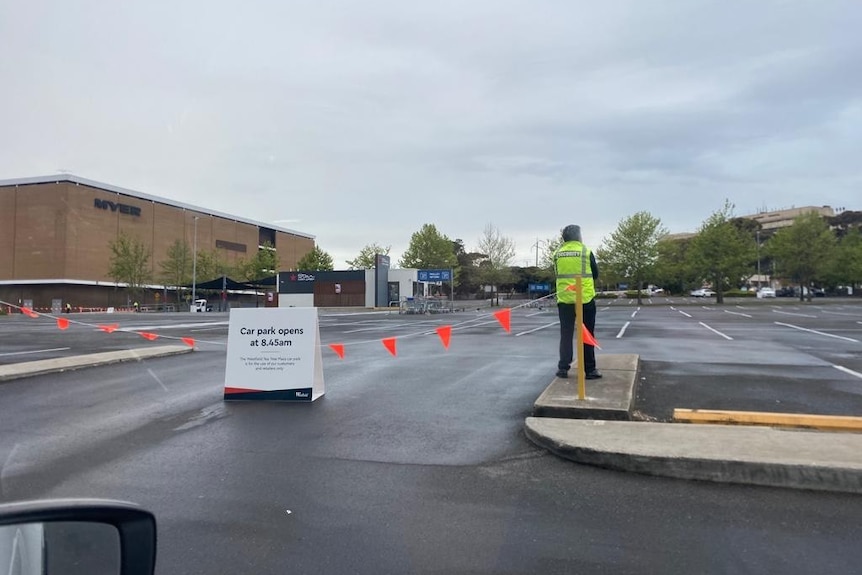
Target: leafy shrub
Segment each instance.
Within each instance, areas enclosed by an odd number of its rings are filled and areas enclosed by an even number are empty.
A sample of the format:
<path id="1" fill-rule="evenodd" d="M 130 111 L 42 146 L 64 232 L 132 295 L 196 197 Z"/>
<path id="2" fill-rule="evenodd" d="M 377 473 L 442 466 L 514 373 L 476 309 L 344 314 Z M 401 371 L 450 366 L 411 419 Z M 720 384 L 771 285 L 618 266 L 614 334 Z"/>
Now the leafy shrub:
<path id="1" fill-rule="evenodd" d="M 630 298 L 637 298 L 638 296 L 638 291 L 636 290 L 629 290 L 625 292 L 625 297 Z M 651 297 L 649 293 L 645 290 L 641 290 L 641 297 L 643 298 L 647 298 Z"/>
<path id="2" fill-rule="evenodd" d="M 757 292 L 752 291 L 731 290 L 724 292 L 724 297 L 755 297 Z"/>

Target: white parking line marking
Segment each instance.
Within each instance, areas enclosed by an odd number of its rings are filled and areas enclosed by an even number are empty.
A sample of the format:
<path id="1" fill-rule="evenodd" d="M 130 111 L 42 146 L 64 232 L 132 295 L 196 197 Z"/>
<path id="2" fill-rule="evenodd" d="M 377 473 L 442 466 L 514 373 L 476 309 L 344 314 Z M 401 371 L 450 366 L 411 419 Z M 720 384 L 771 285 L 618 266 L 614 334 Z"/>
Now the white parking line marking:
<path id="1" fill-rule="evenodd" d="M 702 326 L 728 340 L 733 340 L 733 338 L 713 328 L 702 322 L 699 322 Z"/>
<path id="2" fill-rule="evenodd" d="M 217 322 L 206 322 L 186 323 L 164 324 L 142 325 L 132 325 L 124 327 L 116 331 L 132 332 L 137 331 L 152 331 L 162 329 L 176 329 L 197 328 L 211 326 L 228 326 L 230 322 L 224 321 Z"/>
<path id="3" fill-rule="evenodd" d="M 817 316 L 815 315 L 801 314 L 776 310 L 771 310 L 775 313 L 786 315 L 802 317 L 813 318 L 817 318 Z"/>
<path id="4" fill-rule="evenodd" d="M 58 351 L 65 351 L 71 349 L 70 347 L 64 347 L 60 348 L 55 348 L 36 350 L 16 352 L 0 353 L 0 356 L 4 356 L 24 355 L 31 354 L 44 353 Z"/>
<path id="5" fill-rule="evenodd" d="M 2 492 L 2 486 L 6 471 L 16 452 L 19 446 L 16 442 L 0 467 L 0 492 Z"/>
<path id="6" fill-rule="evenodd" d="M 156 380 L 159 384 L 167 393 L 168 389 L 160 379 L 152 370 L 153 369 L 149 369 L 147 370 L 151 377 Z"/>
<path id="7" fill-rule="evenodd" d="M 725 313 L 742 316 L 749 318 L 753 318 L 752 317 L 751 315 L 739 312 L 735 312 L 727 310 L 725 310 Z"/>
<path id="8" fill-rule="evenodd" d="M 378 327 L 363 328 L 344 331 L 341 333 L 345 334 L 356 333 L 360 332 L 373 331 L 377 331 L 384 330 L 389 328 L 389 326 L 376 326 Z"/>
<path id="9" fill-rule="evenodd" d="M 681 310 L 676 310 L 683 315 L 690 318 L 692 317 L 691 315 Z"/>
<path id="10" fill-rule="evenodd" d="M 843 371 L 843 372 L 848 374 L 860 378 L 858 379 L 862 379 L 862 374 L 857 371 L 853 371 L 852 369 L 848 369 L 842 365 L 834 365 L 831 367 L 833 367 L 839 371 Z"/>
<path id="11" fill-rule="evenodd" d="M 360 312 L 338 313 L 328 313 L 324 316 L 328 318 L 335 317 L 344 317 L 362 315 L 376 315 L 389 314 L 398 311 L 397 308 L 393 308 L 392 311 L 376 311 Z"/>
<path id="12" fill-rule="evenodd" d="M 639 307 L 638 309 L 634 311 L 631 315 L 632 318 L 634 318 L 640 310 L 641 308 Z"/>
<path id="13" fill-rule="evenodd" d="M 630 324 L 630 322 L 626 322 L 622 327 L 618 334 L 617 333 L 616 338 L 621 338 L 624 334 L 627 328 Z"/>
<path id="14" fill-rule="evenodd" d="M 479 323 L 473 323 L 469 325 L 466 325 L 458 327 L 453 327 L 452 331 L 458 331 L 468 329 L 475 327 L 494 324 L 498 324 L 499 322 L 495 320 L 491 321 L 487 321 Z"/>
<path id="15" fill-rule="evenodd" d="M 852 342 L 856 343 L 860 343 L 859 340 L 854 339 L 827 333 L 798 326 L 793 325 L 780 322 L 774 322 L 775 324 L 788 327 L 802 331 L 833 338 Z"/>
<path id="16" fill-rule="evenodd" d="M 559 321 L 555 321 L 555 322 L 542 326 L 526 331 L 518 333 L 515 334 L 516 337 L 519 336 L 531 333 L 545 329 L 559 324 Z"/>
<path id="17" fill-rule="evenodd" d="M 827 314 L 843 316 L 854 317 L 859 317 L 859 314 L 840 312 L 835 312 L 831 311 L 821 310 L 822 313 Z"/>
<path id="18" fill-rule="evenodd" d="M 360 328 L 341 332 L 342 334 L 346 334 L 370 331 L 379 331 L 393 329 L 399 329 L 412 328 L 420 325 L 423 327 L 430 323 L 438 323 L 436 322 L 429 322 L 408 323 L 400 324 L 389 323 L 385 325 L 380 325 L 373 327 Z"/>
<path id="19" fill-rule="evenodd" d="M 856 377 L 862 379 L 862 373 L 857 372 L 849 369 L 842 366 L 837 365 L 833 365 L 833 367 L 843 372 Z"/>

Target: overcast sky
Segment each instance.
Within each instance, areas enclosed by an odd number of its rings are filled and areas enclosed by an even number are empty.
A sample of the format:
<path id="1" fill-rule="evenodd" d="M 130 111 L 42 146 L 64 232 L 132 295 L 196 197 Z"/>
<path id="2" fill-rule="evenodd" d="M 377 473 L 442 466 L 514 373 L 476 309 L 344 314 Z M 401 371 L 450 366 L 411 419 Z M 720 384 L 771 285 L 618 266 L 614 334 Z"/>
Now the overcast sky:
<path id="1" fill-rule="evenodd" d="M 368 242 L 392 246 L 393 264 L 407 247 L 411 234 L 428 222 L 473 250 L 488 222 L 517 242 L 517 266 L 535 261 L 535 238 L 551 238 L 568 222 L 582 225 L 585 240 L 596 248 L 623 218 L 646 209 L 672 232 L 693 231 L 729 198 L 737 215 L 794 206 L 821 205 L 862 210 L 862 1 L 560 1 L 467 0 L 424 2 L 397 0 L 294 1 L 150 0 L 144 2 L 8 0 L 0 8 L 0 178 L 46 175 L 61 171 L 314 234 L 340 270 Z"/>

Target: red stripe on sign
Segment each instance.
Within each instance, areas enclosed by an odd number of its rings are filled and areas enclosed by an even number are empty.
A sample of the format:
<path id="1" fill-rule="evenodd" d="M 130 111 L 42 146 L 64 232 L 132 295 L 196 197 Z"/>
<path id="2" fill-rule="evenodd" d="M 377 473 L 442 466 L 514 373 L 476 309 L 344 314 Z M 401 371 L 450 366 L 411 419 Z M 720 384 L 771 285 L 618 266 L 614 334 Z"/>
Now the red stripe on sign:
<path id="1" fill-rule="evenodd" d="M 240 388 L 230 387 L 226 387 L 224 393 L 227 394 L 248 393 L 251 392 L 260 392 L 264 390 L 256 389 Z"/>

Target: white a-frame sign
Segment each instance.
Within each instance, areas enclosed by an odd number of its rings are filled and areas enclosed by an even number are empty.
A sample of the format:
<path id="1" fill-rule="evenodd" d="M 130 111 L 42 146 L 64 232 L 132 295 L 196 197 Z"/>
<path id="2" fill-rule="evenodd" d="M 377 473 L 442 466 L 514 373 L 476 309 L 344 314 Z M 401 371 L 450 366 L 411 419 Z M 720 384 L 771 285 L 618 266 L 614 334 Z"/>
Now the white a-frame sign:
<path id="1" fill-rule="evenodd" d="M 325 394 L 317 308 L 238 308 L 230 310 L 224 400 L 252 400 L 313 401 Z"/>

